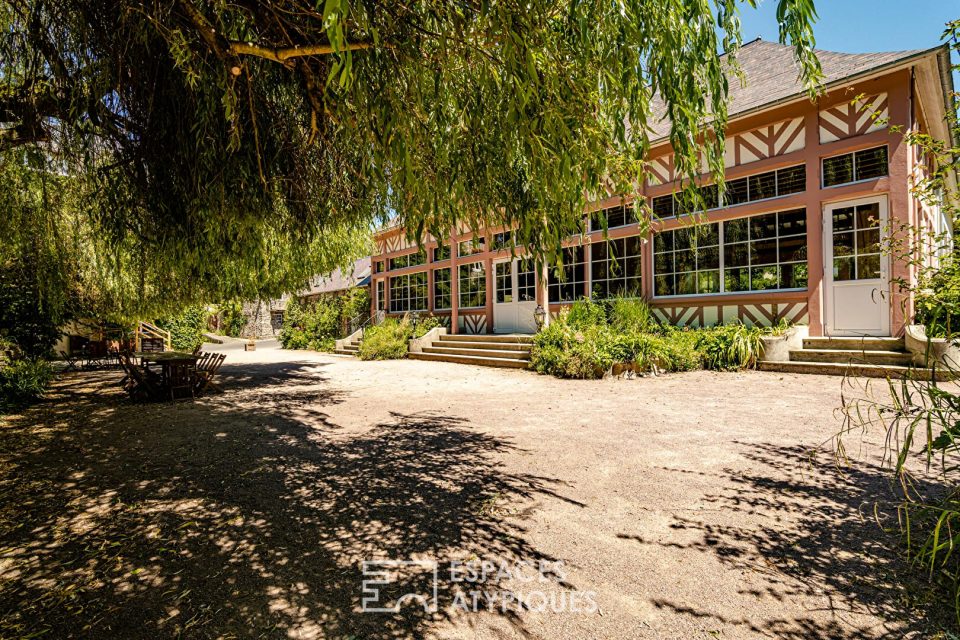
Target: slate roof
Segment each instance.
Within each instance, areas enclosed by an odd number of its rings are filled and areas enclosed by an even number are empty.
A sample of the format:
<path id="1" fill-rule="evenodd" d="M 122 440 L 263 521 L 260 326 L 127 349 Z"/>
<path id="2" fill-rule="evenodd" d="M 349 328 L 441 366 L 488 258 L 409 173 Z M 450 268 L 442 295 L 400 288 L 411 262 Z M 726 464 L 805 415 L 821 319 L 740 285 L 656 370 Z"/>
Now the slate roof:
<path id="1" fill-rule="evenodd" d="M 312 277 L 308 288 L 298 293 L 299 296 L 304 296 L 341 291 L 357 286 L 361 286 L 369 283 L 371 272 L 371 258 L 367 256 L 356 260 L 351 267 L 345 271 L 337 269 L 328 275 Z"/>
<path id="2" fill-rule="evenodd" d="M 792 46 L 765 41 L 759 38 L 742 46 L 737 57 L 745 79 L 745 86 L 734 76 L 730 76 L 729 105 L 728 112 L 731 119 L 750 110 L 803 94 L 804 90 L 799 80 L 799 66 L 795 63 Z M 827 85 L 854 76 L 927 52 L 934 51 L 938 48 L 927 50 L 912 50 L 855 54 L 816 50 L 824 75 L 823 84 Z M 669 135 L 670 123 L 665 117 L 666 113 L 665 105 L 657 99 L 652 106 L 654 117 L 650 119 L 652 141 Z"/>

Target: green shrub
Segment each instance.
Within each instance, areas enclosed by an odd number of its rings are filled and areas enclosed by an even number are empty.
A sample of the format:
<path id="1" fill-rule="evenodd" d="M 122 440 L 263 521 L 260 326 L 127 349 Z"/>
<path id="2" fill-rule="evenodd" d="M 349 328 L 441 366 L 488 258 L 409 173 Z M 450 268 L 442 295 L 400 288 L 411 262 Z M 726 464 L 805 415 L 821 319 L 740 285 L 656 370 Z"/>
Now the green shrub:
<path id="1" fill-rule="evenodd" d="M 18 359 L 0 366 L 0 413 L 21 408 L 41 398 L 49 385 L 53 377 L 53 372 L 49 363 L 42 359 Z"/>
<path id="2" fill-rule="evenodd" d="M 677 329 L 664 332 L 657 339 L 657 344 L 660 348 L 661 360 L 657 363 L 663 369 L 670 372 L 680 372 L 697 370 L 703 367 L 703 356 L 698 347 L 698 332 L 692 330 Z"/>
<path id="3" fill-rule="evenodd" d="M 925 326 L 927 336 L 940 338 L 955 337 L 960 331 L 960 263 L 951 257 L 944 260 L 939 269 L 924 276 L 915 292 L 915 321 Z"/>
<path id="4" fill-rule="evenodd" d="M 413 328 L 412 334 L 412 338 L 420 338 L 427 334 L 431 330 L 443 326 L 443 324 L 439 318 L 434 316 L 427 316 L 429 317 L 419 319 Z"/>
<path id="5" fill-rule="evenodd" d="M 54 312 L 50 305 L 42 303 L 41 289 L 35 270 L 18 260 L 7 263 L 0 263 L 0 334 L 16 346 L 21 353 L 30 358 L 48 357 L 52 352 L 54 345 L 61 335 L 60 326 L 67 318 Z"/>
<path id="6" fill-rule="evenodd" d="M 413 334 L 413 328 L 408 318 L 404 317 L 403 319 L 388 318 L 379 324 L 365 330 L 359 349 L 359 357 L 363 360 L 377 360 L 400 359 L 406 357 L 408 350 L 408 344 Z"/>
<path id="7" fill-rule="evenodd" d="M 311 349 L 321 351 L 333 351 L 337 338 L 342 338 L 354 330 L 354 326 L 361 323 L 364 316 L 369 313 L 369 294 L 365 288 L 357 287 L 342 295 L 332 295 L 324 296 L 312 303 L 304 305 L 293 299 L 287 304 L 283 324 L 278 337 L 282 347 L 286 349 Z"/>
<path id="8" fill-rule="evenodd" d="M 247 323 L 247 319 L 243 311 L 243 304 L 238 301 L 231 301 L 220 305 L 219 313 L 220 319 L 219 325 L 221 333 L 228 336 L 235 337 L 240 337 Z"/>
<path id="9" fill-rule="evenodd" d="M 654 323 L 649 305 L 644 301 L 639 299 L 615 298 L 608 302 L 608 314 L 610 328 L 615 332 L 624 334 L 650 331 Z"/>
<path id="10" fill-rule="evenodd" d="M 584 298 L 575 302 L 570 309 L 567 315 L 566 321 L 572 328 L 579 329 L 585 329 L 594 327 L 607 325 L 606 311 L 602 305 Z"/>
<path id="11" fill-rule="evenodd" d="M 753 367 L 758 360 L 763 348 L 762 337 L 764 330 L 754 327 L 748 327 L 742 324 L 729 324 L 699 331 L 696 347 L 702 354 L 704 364 L 708 369 L 721 370 L 737 370 Z"/>
<path id="12" fill-rule="evenodd" d="M 158 326 L 170 332 L 171 336 L 171 344 L 174 349 L 180 351 L 191 351 L 203 344 L 204 339 L 203 335 L 207 328 L 209 315 L 205 307 L 201 305 L 185 308 L 179 315 L 155 321 Z"/>
<path id="13" fill-rule="evenodd" d="M 569 311 L 564 311 L 544 329 L 534 336 L 531 352 L 531 367 L 538 372 L 565 378 L 593 379 L 602 377 L 615 362 L 614 337 L 604 321 L 599 324 L 592 324 L 597 318 L 596 310 L 603 308 L 581 300 Z M 580 325 L 575 327 L 571 318 Z"/>

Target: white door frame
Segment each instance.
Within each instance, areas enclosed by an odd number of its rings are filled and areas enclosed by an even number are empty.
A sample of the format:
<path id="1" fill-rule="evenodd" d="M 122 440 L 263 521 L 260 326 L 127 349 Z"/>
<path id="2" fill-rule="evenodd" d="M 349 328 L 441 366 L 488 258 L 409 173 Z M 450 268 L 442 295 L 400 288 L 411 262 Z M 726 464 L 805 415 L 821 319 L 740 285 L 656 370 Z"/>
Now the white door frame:
<path id="1" fill-rule="evenodd" d="M 889 221 L 888 199 L 886 193 L 871 196 L 823 204 L 823 233 L 822 237 L 824 268 L 824 328 L 827 336 L 889 336 L 891 323 L 890 284 L 890 257 L 883 249 Z M 833 230 L 833 211 L 841 208 L 875 203 L 879 203 L 880 219 L 880 278 L 834 281 Z M 841 295 L 846 307 L 836 304 Z M 870 305 L 876 305 L 875 316 L 871 313 Z M 846 313 L 850 317 L 838 318 L 840 313 Z"/>
<path id="2" fill-rule="evenodd" d="M 493 312 L 493 321 L 494 333 L 514 333 L 535 332 L 535 321 L 533 316 L 536 306 L 536 301 L 519 301 L 519 279 L 520 263 L 526 258 L 518 257 L 509 257 L 494 260 L 492 266 L 494 271 Z M 501 264 L 510 264 L 509 287 L 510 302 L 497 302 L 498 287 L 497 268 Z"/>

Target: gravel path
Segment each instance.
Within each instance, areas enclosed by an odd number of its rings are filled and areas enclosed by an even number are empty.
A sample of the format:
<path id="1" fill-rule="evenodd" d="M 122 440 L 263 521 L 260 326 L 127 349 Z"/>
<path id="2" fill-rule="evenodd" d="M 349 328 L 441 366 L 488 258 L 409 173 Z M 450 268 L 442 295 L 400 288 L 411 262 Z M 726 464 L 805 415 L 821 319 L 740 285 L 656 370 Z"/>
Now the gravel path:
<path id="1" fill-rule="evenodd" d="M 875 466 L 877 447 L 858 450 L 855 464 L 840 474 L 829 452 L 810 453 L 836 432 L 841 383 L 837 378 L 758 373 L 722 374 L 703 372 L 633 380 L 563 381 L 526 372 L 417 361 L 371 363 L 315 353 L 281 351 L 265 341 L 252 354 L 228 343 L 222 394 L 194 401 L 133 406 L 117 390 L 118 373 L 67 374 L 48 401 L 20 415 L 0 419 L 0 638 L 47 631 L 47 637 L 189 638 L 880 638 L 917 631 L 905 623 L 913 595 L 892 584 L 904 571 L 873 518 L 874 497 L 888 495 L 884 472 Z M 403 593 L 431 594 L 432 567 L 437 567 L 436 611 L 408 604 L 398 614 L 362 613 L 362 596 L 388 607 Z M 394 568 L 391 583 L 363 593 L 363 560 L 417 560 L 419 565 Z"/>

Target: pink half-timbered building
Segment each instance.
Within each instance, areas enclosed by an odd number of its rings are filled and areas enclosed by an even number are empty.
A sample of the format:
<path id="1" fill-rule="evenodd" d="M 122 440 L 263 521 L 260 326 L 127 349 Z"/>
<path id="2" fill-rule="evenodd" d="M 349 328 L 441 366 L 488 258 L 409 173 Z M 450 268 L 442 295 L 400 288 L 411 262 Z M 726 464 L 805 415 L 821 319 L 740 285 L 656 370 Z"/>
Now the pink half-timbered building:
<path id="1" fill-rule="evenodd" d="M 674 194 L 677 188 L 666 122 L 661 122 L 651 153 L 651 179 L 640 190 L 655 215 L 651 228 L 643 233 L 632 203 L 616 197 L 593 203 L 585 213 L 587 232 L 566 241 L 563 276 L 541 273 L 521 257 L 511 257 L 509 229 L 464 230 L 442 245 L 428 237 L 420 246 L 407 239 L 403 228 L 388 228 L 376 234 L 378 253 L 373 256 L 372 293 L 374 311 L 386 315 L 416 312 L 448 318 L 451 333 L 522 333 L 535 331 L 534 313 L 539 305 L 553 313 L 580 297 L 638 296 L 648 300 L 660 321 L 698 327 L 734 321 L 768 326 L 781 318 L 809 327 L 810 336 L 898 336 L 912 317 L 912 301 L 892 281 L 916 279 L 916 268 L 881 251 L 881 238 L 892 228 L 903 234 L 949 233 L 951 226 L 937 206 L 922 202 L 910 189 L 927 169 L 925 157 L 905 140 L 904 131 L 920 131 L 946 141 L 950 134 L 944 118 L 951 107 L 952 82 L 947 48 L 866 54 L 819 52 L 825 76 L 825 92 L 814 104 L 801 89 L 789 47 L 758 40 L 745 45 L 738 56 L 747 82 L 732 81 L 725 155 L 726 192 L 722 202 L 709 184 L 702 189 L 708 209 L 696 218 L 702 222 L 693 238 L 689 212 Z M 592 213 L 604 209 L 608 223 L 607 233 L 591 227 Z M 937 261 L 940 249 L 918 241 L 917 249 Z"/>

